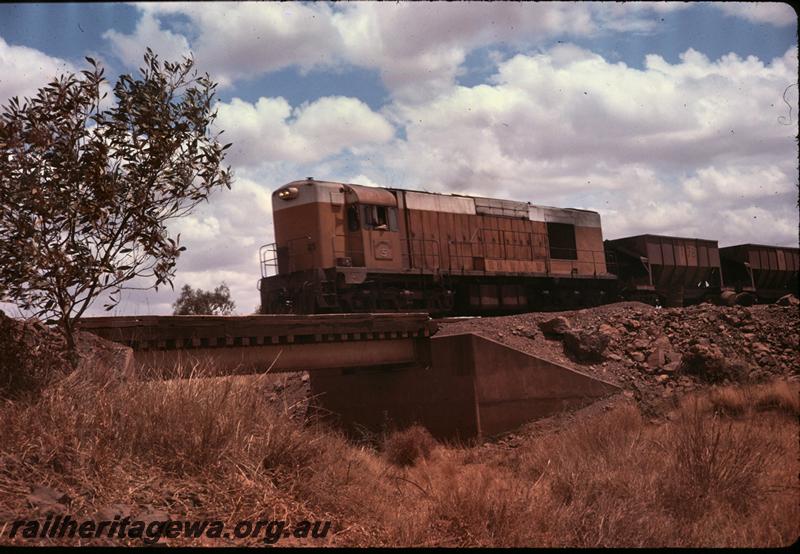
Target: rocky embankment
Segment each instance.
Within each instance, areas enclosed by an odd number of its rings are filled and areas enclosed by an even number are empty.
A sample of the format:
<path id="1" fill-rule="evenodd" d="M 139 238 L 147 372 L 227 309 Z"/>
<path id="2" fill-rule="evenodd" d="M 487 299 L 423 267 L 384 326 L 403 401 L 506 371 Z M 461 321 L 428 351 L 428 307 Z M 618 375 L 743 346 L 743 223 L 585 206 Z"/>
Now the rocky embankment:
<path id="1" fill-rule="evenodd" d="M 439 333 L 446 334 L 472 332 L 619 385 L 647 406 L 655 406 L 659 400 L 709 384 L 762 382 L 777 377 L 800 378 L 800 310 L 796 302 L 784 300 L 784 304 L 726 307 L 707 304 L 682 308 L 656 308 L 642 303 L 628 302 L 569 312 L 524 314 L 504 317 L 468 319 L 442 322 Z"/>
<path id="2" fill-rule="evenodd" d="M 777 377 L 800 378 L 800 309 L 796 298 L 788 297 L 779 304 L 729 307 L 706 304 L 684 308 L 656 308 L 642 303 L 628 302 L 575 311 L 552 313 L 533 313 L 502 317 L 448 320 L 440 324 L 439 334 L 472 332 L 617 384 L 646 405 L 655 400 L 686 392 L 707 384 L 762 382 Z M 62 353 L 63 339 L 55 330 L 41 323 L 10 318 L 0 311 L 0 397 L 22 391 L 35 391 L 70 371 Z M 106 368 L 118 375 L 126 370 L 132 353 L 127 347 L 108 342 L 88 333 L 79 333 L 77 342 L 82 366 Z M 308 376 L 303 374 L 284 374 L 263 380 L 268 399 L 273 402 L 289 393 L 293 405 L 308 394 Z"/>

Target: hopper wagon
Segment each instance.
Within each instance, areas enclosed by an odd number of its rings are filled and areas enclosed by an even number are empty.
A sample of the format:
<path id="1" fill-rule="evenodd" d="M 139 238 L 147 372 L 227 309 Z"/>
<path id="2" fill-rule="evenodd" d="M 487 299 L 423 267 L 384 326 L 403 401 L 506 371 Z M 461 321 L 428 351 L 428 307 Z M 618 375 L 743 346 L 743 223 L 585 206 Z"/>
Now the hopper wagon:
<path id="1" fill-rule="evenodd" d="M 726 284 L 740 294 L 751 294 L 754 301 L 773 302 L 787 293 L 798 294 L 798 272 L 800 265 L 800 249 L 796 248 L 750 244 L 743 244 L 719 249 Z"/>
<path id="2" fill-rule="evenodd" d="M 719 298 L 723 288 L 720 254 L 717 241 L 712 240 L 646 234 L 605 241 L 609 268 L 619 279 L 619 294 L 622 298 L 660 304 L 666 306 L 680 306 L 698 303 L 706 300 L 713 301 Z"/>

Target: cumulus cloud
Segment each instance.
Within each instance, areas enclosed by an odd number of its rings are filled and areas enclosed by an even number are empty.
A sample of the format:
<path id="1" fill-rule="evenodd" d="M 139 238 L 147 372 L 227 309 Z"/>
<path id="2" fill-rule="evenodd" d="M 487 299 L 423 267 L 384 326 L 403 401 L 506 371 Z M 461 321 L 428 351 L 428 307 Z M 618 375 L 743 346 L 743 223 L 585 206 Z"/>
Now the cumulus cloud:
<path id="1" fill-rule="evenodd" d="M 239 314 L 253 313 L 258 302 L 257 279 L 260 275 L 258 251 L 261 245 L 272 241 L 271 183 L 239 175 L 230 189 L 217 190 L 205 204 L 200 205 L 192 214 L 170 223 L 171 236 L 180 235 L 180 243 L 188 249 L 179 257 L 174 282 L 175 290 L 163 286 L 157 291 L 124 291 L 118 312 L 128 314 L 151 313 L 171 314 L 171 305 L 175 300 L 181 287 L 185 284 L 211 291 L 223 281 L 229 286 Z M 91 308 L 91 314 L 102 314 L 102 301 Z M 148 286 L 152 283 L 133 282 L 133 286 Z"/>
<path id="2" fill-rule="evenodd" d="M 793 192 L 792 184 L 785 173 L 776 166 L 760 166 L 739 168 L 735 167 L 719 168 L 711 166 L 697 170 L 696 175 L 683 181 L 683 189 L 691 199 L 697 201 L 704 201 L 714 198 L 731 199 L 736 200 L 763 197 L 771 195 L 785 195 Z"/>
<path id="3" fill-rule="evenodd" d="M 797 247 L 797 236 L 796 205 L 783 203 L 783 206 L 766 208 L 758 206 L 745 206 L 722 211 L 718 219 L 719 226 L 714 235 L 708 235 L 718 238 L 720 247 L 749 243 L 770 244 Z M 786 239 L 793 236 L 795 240 Z"/>
<path id="4" fill-rule="evenodd" d="M 605 31 L 651 31 L 657 14 L 685 8 L 687 4 L 636 2 L 623 4 L 570 2 L 540 3 L 499 2 L 495 3 L 393 3 L 361 2 L 341 5 L 286 3 L 144 3 L 138 5 L 143 17 L 132 34 L 125 35 L 112 30 L 105 35 L 115 53 L 129 65 L 139 62 L 141 44 L 152 44 L 171 55 L 186 51 L 190 46 L 198 62 L 225 86 L 235 81 L 291 66 L 306 70 L 347 64 L 379 71 L 385 84 L 395 95 L 408 98 L 434 95 L 450 86 L 460 71 L 467 54 L 476 48 L 501 43 L 531 47 L 557 36 L 569 38 L 590 36 Z M 162 28 L 158 18 L 177 14 L 188 18 L 195 35 L 190 44 L 186 37 Z"/>
<path id="5" fill-rule="evenodd" d="M 797 22 L 797 13 L 789 3 L 775 2 L 714 2 L 712 5 L 726 14 L 744 19 L 754 23 L 766 23 L 778 27 L 790 25 Z"/>
<path id="6" fill-rule="evenodd" d="M 165 48 L 164 56 L 180 54 L 191 46 L 192 53 L 200 66 L 209 71 L 222 86 L 228 86 L 237 80 L 296 65 L 306 70 L 315 67 L 332 65 L 341 46 L 341 39 L 332 22 L 332 9 L 324 4 L 240 2 L 236 3 L 204 2 L 170 2 L 166 3 L 141 3 L 136 6 L 144 13 L 132 36 L 110 31 L 104 35 L 120 58 L 129 65 L 138 63 L 143 45 L 154 44 Z M 187 17 L 196 36 L 190 46 L 187 37 L 161 28 L 158 18 L 172 15 Z"/>
<path id="7" fill-rule="evenodd" d="M 173 33 L 166 29 L 162 29 L 157 19 L 153 14 L 145 12 L 137 24 L 132 35 L 125 35 L 112 29 L 103 33 L 103 38 L 108 40 L 111 45 L 112 52 L 128 66 L 137 67 L 141 64 L 146 46 L 166 60 L 178 60 L 190 54 L 189 43 L 184 36 Z"/>
<path id="8" fill-rule="evenodd" d="M 392 4 L 358 3 L 348 5 L 333 16 L 334 23 L 339 31 L 345 44 L 345 56 L 349 62 L 366 67 L 378 68 L 387 87 L 398 95 L 416 97 L 422 94 L 432 95 L 451 84 L 469 51 L 480 46 L 502 42 L 541 40 L 558 35 L 577 36 L 591 33 L 595 28 L 589 7 L 579 4 L 557 3 L 533 3 L 497 3 L 434 3 L 416 4 L 404 3 Z"/>
<path id="9" fill-rule="evenodd" d="M 75 71 L 75 67 L 69 62 L 62 59 L 49 56 L 33 48 L 9 44 L 0 36 L 0 102 L 4 103 L 12 97 L 17 96 L 21 98 L 35 95 L 36 91 L 59 74 Z"/>
<path id="10" fill-rule="evenodd" d="M 125 35 L 111 30 L 104 35 L 117 55 L 130 66 L 139 62 L 141 45 L 150 44 L 164 55 L 173 57 L 191 48 L 198 62 L 225 87 L 237 81 L 291 66 L 306 70 L 351 65 L 379 71 L 386 86 L 397 97 L 414 100 L 434 96 L 450 87 L 461 71 L 467 54 L 477 48 L 503 43 L 526 49 L 540 45 L 555 37 L 570 39 L 619 32 L 646 34 L 655 31 L 663 14 L 690 8 L 691 2 L 563 2 L 541 3 L 500 2 L 494 3 L 390 3 L 368 2 L 346 3 L 342 5 L 258 2 L 225 3 L 138 3 L 142 16 L 133 34 Z M 796 21 L 794 11 L 785 3 L 711 3 L 727 14 L 751 21 L 783 26 Z M 191 41 L 184 36 L 161 27 L 159 18 L 175 15 L 186 17 L 193 32 Z"/>
<path id="11" fill-rule="evenodd" d="M 781 126 L 776 119 L 781 113 L 781 93 L 796 74 L 797 54 L 793 49 L 767 65 L 752 57 L 742 59 L 732 54 L 713 62 L 691 49 L 682 55 L 680 63 L 670 64 L 657 56 L 649 56 L 644 70 L 633 69 L 621 63 L 612 64 L 597 55 L 573 46 L 561 46 L 534 56 L 518 55 L 500 65 L 491 85 L 454 88 L 432 102 L 394 105 L 394 117 L 406 123 L 407 147 L 428 151 L 430 156 L 463 152 L 466 163 L 480 150 L 496 157 L 551 163 L 557 159 L 592 156 L 607 163 L 649 163 L 685 166 L 688 160 L 693 164 L 715 157 L 755 153 L 783 157 L 795 147 L 790 139 L 797 126 Z"/>
<path id="12" fill-rule="evenodd" d="M 644 34 L 649 33 L 656 29 L 660 18 L 664 14 L 687 9 L 691 7 L 691 2 L 591 2 L 593 18 L 597 21 L 597 26 L 604 31 L 623 32 L 638 34 Z"/>
<path id="13" fill-rule="evenodd" d="M 355 98 L 335 96 L 322 98 L 294 108 L 283 98 L 261 98 L 254 104 L 235 98 L 229 103 L 219 103 L 217 125 L 226 131 L 225 139 L 233 143 L 230 153 L 230 159 L 234 164 L 255 165 L 271 161 L 312 162 L 357 146 L 384 143 L 392 138 L 395 130 L 383 116 L 371 110 L 366 104 Z"/>
<path id="14" fill-rule="evenodd" d="M 607 61 L 599 55 L 572 45 L 563 45 L 535 55 L 518 55 L 501 63 L 490 83 L 471 87 L 455 86 L 432 101 L 407 103 L 397 102 L 391 107 L 393 121 L 404 128 L 406 136 L 385 147 L 384 164 L 404 173 L 409 185 L 433 190 L 501 196 L 540 203 L 598 209 L 604 216 L 607 237 L 645 232 L 718 236 L 727 216 L 739 220 L 743 209 L 773 210 L 775 226 L 768 231 L 758 216 L 739 227 L 735 236 L 766 237 L 787 245 L 797 243 L 797 173 L 796 116 L 791 126 L 779 123 L 786 107 L 781 97 L 786 85 L 796 79 L 797 54 L 794 49 L 767 63 L 752 57 L 743 59 L 731 53 L 713 61 L 690 48 L 673 65 L 657 55 L 649 56 L 642 70 Z M 797 95 L 793 96 L 792 113 L 797 114 Z"/>
<path id="15" fill-rule="evenodd" d="M 113 54 L 130 67 L 137 67 L 141 64 L 145 46 L 149 47 L 158 55 L 167 60 L 178 60 L 190 54 L 190 48 L 187 39 L 183 36 L 161 28 L 158 19 L 151 13 L 145 11 L 131 35 L 122 34 L 112 29 L 101 35 L 110 43 Z"/>

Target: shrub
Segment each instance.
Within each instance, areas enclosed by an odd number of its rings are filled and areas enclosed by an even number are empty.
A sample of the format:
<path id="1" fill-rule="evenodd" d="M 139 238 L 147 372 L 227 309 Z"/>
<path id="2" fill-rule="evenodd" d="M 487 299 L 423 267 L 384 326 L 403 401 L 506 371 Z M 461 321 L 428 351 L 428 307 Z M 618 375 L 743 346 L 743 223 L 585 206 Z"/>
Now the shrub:
<path id="1" fill-rule="evenodd" d="M 773 443 L 763 444 L 751 426 L 734 426 L 733 422 L 723 422 L 717 415 L 704 415 L 696 406 L 681 413 L 672 437 L 672 481 L 663 485 L 667 502 L 678 515 L 693 517 L 711 508 L 714 502 L 722 501 L 741 513 L 747 512 L 760 496 L 759 481 L 770 458 L 781 454 Z"/>
<path id="2" fill-rule="evenodd" d="M 398 466 L 409 466 L 413 465 L 421 458 L 427 459 L 436 445 L 436 441 L 424 427 L 418 425 L 414 425 L 404 430 L 395 432 L 384 441 L 384 450 L 387 460 L 391 463 Z"/>
<path id="3" fill-rule="evenodd" d="M 24 321 L 11 318 L 0 312 L 0 397 L 18 398 L 23 396 L 36 397 L 50 383 L 64 376 L 68 368 L 63 353 L 63 339 L 56 333 L 37 321 Z"/>

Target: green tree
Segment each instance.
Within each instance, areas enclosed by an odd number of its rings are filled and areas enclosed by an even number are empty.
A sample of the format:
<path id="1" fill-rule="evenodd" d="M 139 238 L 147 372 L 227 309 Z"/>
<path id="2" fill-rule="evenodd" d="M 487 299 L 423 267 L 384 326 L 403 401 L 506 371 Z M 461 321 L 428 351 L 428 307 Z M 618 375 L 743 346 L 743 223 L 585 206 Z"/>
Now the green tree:
<path id="1" fill-rule="evenodd" d="M 173 315 L 227 315 L 232 313 L 235 309 L 235 305 L 230 296 L 230 291 L 224 281 L 220 286 L 216 287 L 213 292 L 205 291 L 201 289 L 193 289 L 187 284 L 183 286 L 179 297 L 173 305 Z"/>
<path id="2" fill-rule="evenodd" d="M 188 213 L 217 187 L 230 187 L 233 175 L 222 164 L 227 148 L 210 129 L 217 113 L 212 107 L 216 87 L 207 74 L 198 75 L 191 57 L 177 63 L 163 62 L 148 48 L 138 75 L 121 74 L 113 88 L 114 102 L 106 102 L 108 86 L 102 67 L 88 57 L 89 68 L 77 74 L 62 74 L 22 103 L 15 97 L 0 109 L 0 263 L 0 297 L 6 297 L 34 315 L 60 326 L 74 362 L 74 325 L 98 296 L 107 296 L 107 311 L 119 302 L 121 289 L 145 290 L 172 283 L 177 258 L 184 247 L 168 233 L 167 223 Z"/>

